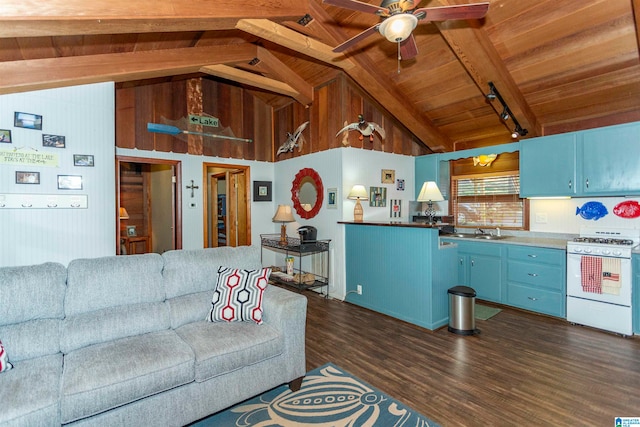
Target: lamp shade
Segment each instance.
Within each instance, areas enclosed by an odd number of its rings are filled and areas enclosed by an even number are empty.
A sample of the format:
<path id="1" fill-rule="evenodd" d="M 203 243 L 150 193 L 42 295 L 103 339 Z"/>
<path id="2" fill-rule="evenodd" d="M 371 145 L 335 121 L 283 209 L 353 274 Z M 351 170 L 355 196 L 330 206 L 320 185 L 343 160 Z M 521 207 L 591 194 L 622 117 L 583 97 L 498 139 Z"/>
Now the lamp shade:
<path id="1" fill-rule="evenodd" d="M 123 220 L 128 219 L 129 219 L 129 215 L 125 208 L 124 207 L 120 207 L 119 210 L 119 219 Z"/>
<path id="2" fill-rule="evenodd" d="M 348 195 L 348 199 L 357 200 L 368 200 L 368 194 L 366 188 L 362 185 L 354 185 L 349 194 Z"/>
<path id="3" fill-rule="evenodd" d="M 434 181 L 429 181 L 424 183 L 420 192 L 417 199 L 418 202 L 439 201 L 443 201 L 444 199 L 437 185 Z"/>
<path id="4" fill-rule="evenodd" d="M 388 40 L 392 42 L 399 43 L 410 37 L 411 33 L 418 23 L 418 19 L 413 14 L 407 13 L 402 13 L 391 16 L 382 22 L 379 27 L 379 32 Z"/>
<path id="5" fill-rule="evenodd" d="M 288 205 L 278 205 L 277 210 L 272 220 L 274 222 L 279 222 L 283 223 L 288 222 L 294 222 L 295 220 L 292 213 L 292 207 Z"/>

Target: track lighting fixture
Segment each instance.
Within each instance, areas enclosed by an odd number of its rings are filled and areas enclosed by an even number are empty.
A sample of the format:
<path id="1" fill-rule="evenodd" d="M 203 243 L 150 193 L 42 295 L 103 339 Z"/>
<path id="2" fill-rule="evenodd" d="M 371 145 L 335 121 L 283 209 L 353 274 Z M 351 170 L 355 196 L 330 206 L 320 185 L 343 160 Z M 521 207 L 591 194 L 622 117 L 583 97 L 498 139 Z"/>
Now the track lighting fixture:
<path id="1" fill-rule="evenodd" d="M 499 117 L 504 121 L 511 119 L 515 126 L 514 130 L 512 133 L 512 138 L 516 139 L 516 138 L 528 135 L 528 130 L 521 127 L 521 126 L 506 103 L 493 83 L 492 81 L 488 83 L 490 91 L 485 96 L 487 100 L 492 101 L 496 99 L 500 102 L 503 107 L 503 110 Z"/>

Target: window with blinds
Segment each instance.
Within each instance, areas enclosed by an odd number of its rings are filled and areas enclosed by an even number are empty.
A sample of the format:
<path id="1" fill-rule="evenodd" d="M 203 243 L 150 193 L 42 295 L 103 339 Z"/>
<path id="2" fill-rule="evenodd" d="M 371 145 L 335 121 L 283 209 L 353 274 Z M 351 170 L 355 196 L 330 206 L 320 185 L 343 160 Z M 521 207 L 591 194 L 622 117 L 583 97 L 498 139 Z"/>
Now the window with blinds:
<path id="1" fill-rule="evenodd" d="M 493 174 L 472 175 L 452 176 L 451 195 L 453 215 L 457 226 L 464 227 L 496 227 L 516 229 L 524 229 L 527 225 L 525 220 L 527 211 L 526 200 L 519 198 L 520 185 L 519 172 L 504 172 Z"/>

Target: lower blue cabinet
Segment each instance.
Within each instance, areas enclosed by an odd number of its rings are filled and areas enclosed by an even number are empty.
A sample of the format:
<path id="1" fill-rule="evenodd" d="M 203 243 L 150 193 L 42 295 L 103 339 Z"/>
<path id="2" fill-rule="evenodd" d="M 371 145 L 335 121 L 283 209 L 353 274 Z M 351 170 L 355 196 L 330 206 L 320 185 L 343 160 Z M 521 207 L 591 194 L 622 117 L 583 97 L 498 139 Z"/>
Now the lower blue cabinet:
<path id="1" fill-rule="evenodd" d="M 632 257 L 632 269 L 634 276 L 633 275 L 632 294 L 633 299 L 632 304 L 633 310 L 632 314 L 633 320 L 633 330 L 634 334 L 640 334 L 640 254 L 634 254 Z"/>

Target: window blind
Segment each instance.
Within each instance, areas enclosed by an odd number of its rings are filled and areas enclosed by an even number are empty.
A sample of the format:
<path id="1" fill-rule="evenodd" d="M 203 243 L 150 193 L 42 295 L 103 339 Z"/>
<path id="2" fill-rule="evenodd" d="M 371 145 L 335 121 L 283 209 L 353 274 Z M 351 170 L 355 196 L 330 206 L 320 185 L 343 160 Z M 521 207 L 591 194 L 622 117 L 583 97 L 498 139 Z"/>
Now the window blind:
<path id="1" fill-rule="evenodd" d="M 521 229 L 525 227 L 525 215 L 526 209 L 525 200 L 519 198 L 520 182 L 518 172 L 503 173 L 494 174 L 470 175 L 452 177 L 452 207 L 457 226 L 468 227 L 499 227 Z"/>

